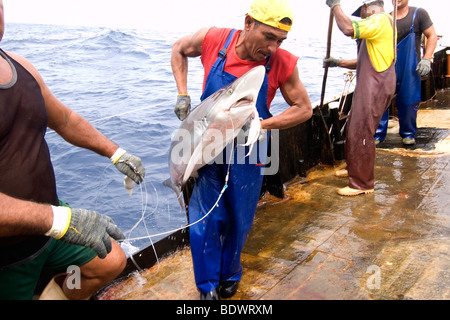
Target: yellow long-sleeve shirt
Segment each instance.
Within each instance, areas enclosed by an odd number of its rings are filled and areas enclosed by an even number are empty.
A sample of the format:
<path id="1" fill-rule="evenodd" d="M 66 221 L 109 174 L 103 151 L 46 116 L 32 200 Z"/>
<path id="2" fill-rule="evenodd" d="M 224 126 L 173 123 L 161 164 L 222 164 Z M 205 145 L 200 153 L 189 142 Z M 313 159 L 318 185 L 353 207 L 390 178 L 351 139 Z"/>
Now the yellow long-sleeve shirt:
<path id="1" fill-rule="evenodd" d="M 366 39 L 366 42 L 369 55 L 373 65 L 378 72 L 386 71 L 391 65 L 395 59 L 394 48 L 394 36 L 391 16 L 386 13 L 380 13 L 358 21 L 354 20 L 352 22 L 354 29 L 354 39 Z"/>

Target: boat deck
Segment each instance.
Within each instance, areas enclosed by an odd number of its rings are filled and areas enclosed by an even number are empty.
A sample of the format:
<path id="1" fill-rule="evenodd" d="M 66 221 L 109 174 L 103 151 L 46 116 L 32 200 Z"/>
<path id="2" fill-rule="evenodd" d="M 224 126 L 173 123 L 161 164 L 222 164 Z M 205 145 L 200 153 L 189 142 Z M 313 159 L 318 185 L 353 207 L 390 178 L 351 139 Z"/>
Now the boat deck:
<path id="1" fill-rule="evenodd" d="M 267 196 L 260 202 L 252 230 L 242 255 L 243 275 L 238 292 L 232 299 L 254 300 L 323 299 L 354 300 L 377 299 L 426 299 L 441 300 L 450 299 L 450 140 L 450 90 L 439 91 L 435 99 L 422 106 L 418 118 L 417 146 L 409 148 L 403 147 L 394 121 L 386 141 L 378 146 L 375 171 L 376 183 L 374 194 L 347 198 L 337 195 L 336 189 L 347 185 L 347 179 L 334 176 L 335 170 L 344 167 L 343 162 L 335 167 L 320 166 L 310 171 L 306 178 L 297 178 L 286 187 L 286 199 L 282 200 Z M 136 299 L 197 300 L 199 295 L 195 287 L 190 250 L 186 248 L 162 260 L 152 268 L 132 275 L 124 280 L 113 284 L 98 294 L 97 299 Z"/>

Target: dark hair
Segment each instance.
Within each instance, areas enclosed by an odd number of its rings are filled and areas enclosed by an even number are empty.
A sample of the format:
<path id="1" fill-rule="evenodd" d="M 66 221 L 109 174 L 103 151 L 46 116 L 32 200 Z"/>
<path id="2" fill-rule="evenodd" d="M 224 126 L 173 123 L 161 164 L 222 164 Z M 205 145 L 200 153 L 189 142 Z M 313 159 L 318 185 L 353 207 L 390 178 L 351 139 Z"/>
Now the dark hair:
<path id="1" fill-rule="evenodd" d="M 287 17 L 283 18 L 280 22 L 280 23 L 290 26 L 292 26 L 293 23 L 291 19 Z"/>
<path id="2" fill-rule="evenodd" d="M 286 17 L 281 20 L 280 19 L 280 23 L 290 26 L 292 26 L 293 23 L 291 19 L 287 17 Z M 253 18 L 253 19 L 255 22 L 255 26 L 257 26 L 261 24 L 263 24 L 263 23 Z"/>

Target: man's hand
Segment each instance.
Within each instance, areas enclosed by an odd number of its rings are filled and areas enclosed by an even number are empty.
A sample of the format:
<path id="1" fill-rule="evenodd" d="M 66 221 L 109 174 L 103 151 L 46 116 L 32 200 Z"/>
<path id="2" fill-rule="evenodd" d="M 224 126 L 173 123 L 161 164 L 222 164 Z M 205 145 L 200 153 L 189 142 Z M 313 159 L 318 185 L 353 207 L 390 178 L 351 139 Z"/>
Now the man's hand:
<path id="1" fill-rule="evenodd" d="M 189 95 L 178 95 L 174 112 L 181 121 L 185 120 L 187 116 L 189 113 L 191 106 L 191 100 Z"/>
<path id="2" fill-rule="evenodd" d="M 326 0 L 326 4 L 332 9 L 337 5 L 340 5 L 340 0 Z"/>
<path id="3" fill-rule="evenodd" d="M 416 70 L 421 76 L 426 76 L 431 70 L 431 61 L 428 59 L 422 59 L 419 63 Z"/>
<path id="4" fill-rule="evenodd" d="M 92 248 L 102 260 L 112 251 L 111 237 L 117 241 L 121 241 L 125 240 L 125 236 L 115 224 L 113 220 L 109 217 L 96 212 L 82 209 L 72 209 L 65 207 L 52 207 L 54 216 L 52 229 L 47 232 L 46 235 L 71 244 Z"/>
<path id="5" fill-rule="evenodd" d="M 140 158 L 137 157 L 126 152 L 115 164 L 116 168 L 121 172 L 132 179 L 136 184 L 140 184 L 143 180 L 145 176 L 145 169 Z"/>
<path id="6" fill-rule="evenodd" d="M 324 58 L 323 63 L 323 68 L 332 67 L 337 67 L 339 66 L 339 62 L 340 60 L 333 57 L 328 57 L 330 58 Z"/>
<path id="7" fill-rule="evenodd" d="M 120 148 L 119 148 L 111 158 L 112 163 L 115 165 L 118 170 L 124 174 L 132 179 L 135 183 L 140 184 L 143 180 L 145 176 L 145 169 L 140 158 L 133 155 Z"/>

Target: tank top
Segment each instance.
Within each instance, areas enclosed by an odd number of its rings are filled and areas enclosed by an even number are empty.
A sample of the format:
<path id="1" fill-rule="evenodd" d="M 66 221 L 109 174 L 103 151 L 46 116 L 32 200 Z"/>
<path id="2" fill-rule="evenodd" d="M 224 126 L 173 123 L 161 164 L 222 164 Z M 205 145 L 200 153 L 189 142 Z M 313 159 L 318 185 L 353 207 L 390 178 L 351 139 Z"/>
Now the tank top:
<path id="1" fill-rule="evenodd" d="M 59 205 L 56 189 L 55 177 L 48 147 L 44 138 L 46 132 L 48 119 L 44 101 L 40 88 L 36 80 L 26 69 L 0 49 L 0 59 L 4 59 L 9 63 L 14 75 L 10 83 L 0 86 L 0 192 L 15 198 L 46 204 Z M 33 236 L 27 237 L 19 236 L 17 237 L 0 237 L 0 269 L 28 261 L 41 251 L 51 238 L 43 236 Z"/>

